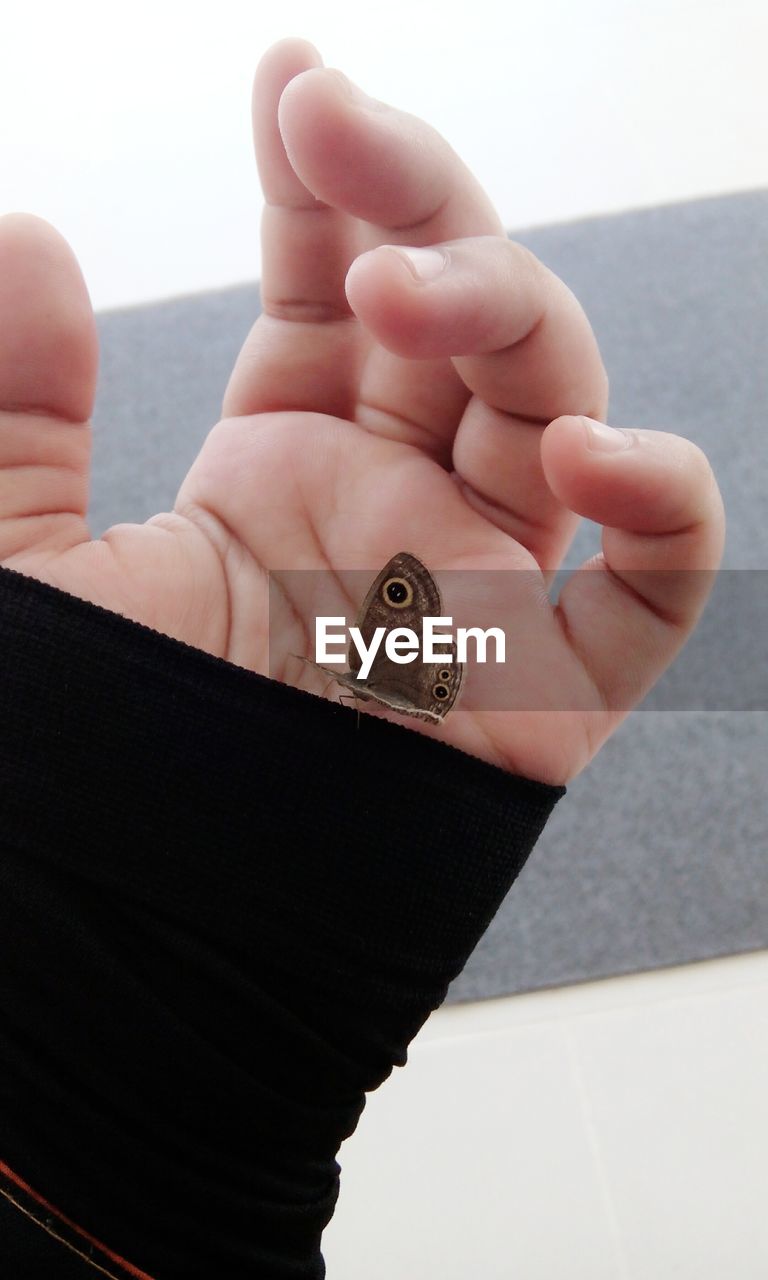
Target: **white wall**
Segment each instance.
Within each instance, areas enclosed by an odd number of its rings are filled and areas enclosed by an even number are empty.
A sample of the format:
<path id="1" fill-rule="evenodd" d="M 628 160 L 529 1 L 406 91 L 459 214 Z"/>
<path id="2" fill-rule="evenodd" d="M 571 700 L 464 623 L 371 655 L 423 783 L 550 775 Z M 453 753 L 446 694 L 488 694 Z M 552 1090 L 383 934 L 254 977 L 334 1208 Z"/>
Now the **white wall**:
<path id="1" fill-rule="evenodd" d="M 250 138 L 250 89 L 255 66 L 268 45 L 286 35 L 302 35 L 316 44 L 328 65 L 339 66 L 371 94 L 429 119 L 448 139 L 488 188 L 509 228 L 768 185 L 765 76 L 768 10 L 763 0 L 537 0 L 536 4 L 412 0 L 261 3 L 257 0 L 114 2 L 87 0 L 16 0 L 5 6 L 0 41 L 0 212 L 24 208 L 49 219 L 67 236 L 82 264 L 97 310 L 254 279 L 261 271 L 258 230 L 261 202 Z"/>

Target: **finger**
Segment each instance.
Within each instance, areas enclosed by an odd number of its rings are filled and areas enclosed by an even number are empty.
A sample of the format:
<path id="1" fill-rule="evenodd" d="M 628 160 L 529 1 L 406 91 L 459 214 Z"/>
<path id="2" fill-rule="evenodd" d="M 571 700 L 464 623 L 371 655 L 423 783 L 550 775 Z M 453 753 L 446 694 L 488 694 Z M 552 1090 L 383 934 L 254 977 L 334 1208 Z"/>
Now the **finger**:
<path id="1" fill-rule="evenodd" d="M 360 388 L 360 412 L 393 435 L 397 422 L 410 424 L 409 442 L 419 443 L 418 432 L 442 433 L 452 465 L 463 483 L 466 498 L 529 549 L 543 569 L 558 566 L 578 520 L 551 491 L 542 467 L 540 447 L 543 428 L 554 418 L 568 412 L 603 417 L 607 409 L 608 381 L 595 336 L 582 308 L 568 287 L 523 246 L 491 235 L 444 243 L 415 251 L 386 245 L 357 259 L 347 277 L 347 293 L 357 315 L 383 348 L 416 359 L 449 358 L 466 391 L 459 411 L 453 420 L 433 391 L 417 399 L 393 378 L 386 361 L 370 360 Z M 436 273 L 418 280 L 412 261 Z"/>
<path id="2" fill-rule="evenodd" d="M 61 547 L 83 539 L 88 497 L 91 432 L 88 420 L 94 404 L 98 358 L 98 341 L 92 308 L 80 268 L 69 245 L 53 226 L 30 213 L 11 213 L 0 218 L 0 560 L 30 548 Z"/>
<path id="3" fill-rule="evenodd" d="M 542 439 L 542 460 L 549 484 L 566 506 L 603 525 L 602 552 L 570 579 L 559 596 L 557 611 L 567 636 L 600 693 L 605 706 L 619 718 L 643 697 L 685 642 L 706 603 L 722 554 L 725 524 L 722 500 L 707 458 L 695 444 L 674 434 L 640 429 L 620 431 L 579 418 L 562 417 L 550 424 Z"/>
<path id="4" fill-rule="evenodd" d="M 418 243 L 458 235 L 504 232 L 498 218 L 479 184 L 449 145 L 430 126 L 412 116 L 361 96 L 341 72 L 320 67 L 318 52 L 304 42 L 288 41 L 272 48 L 259 65 L 254 88 L 254 132 L 259 167 L 268 200 L 263 226 L 263 315 L 244 350 L 225 399 L 225 412 L 252 412 L 264 408 L 301 408 L 350 415 L 354 409 L 354 388 L 362 354 L 354 345 L 358 333 L 345 324 L 350 315 L 343 282 L 351 262 L 363 251 L 391 238 Z M 452 369 L 443 365 L 443 371 L 459 386 Z M 274 322 L 288 319 L 294 322 L 290 329 Z"/>
<path id="5" fill-rule="evenodd" d="M 340 71 L 320 68 L 294 79 L 280 99 L 280 128 L 293 169 L 317 198 L 370 226 L 369 247 L 382 242 L 382 231 L 402 233 L 404 244 L 416 228 L 421 244 L 472 233 L 504 233 L 504 228 L 481 185 L 446 140 L 432 126 L 413 115 L 367 96 Z"/>
<path id="6" fill-rule="evenodd" d="M 351 218 L 318 199 L 298 176 L 288 156 L 280 128 L 279 115 L 281 99 L 295 78 L 316 67 L 324 77 L 320 53 L 305 40 L 287 39 L 272 47 L 263 58 L 255 74 L 252 99 L 254 142 L 257 165 L 266 204 L 262 221 L 263 258 L 260 301 L 266 315 L 305 322 L 350 317 L 350 311 L 342 284 L 346 266 L 354 252 Z"/>
<path id="7" fill-rule="evenodd" d="M 265 201 L 261 224 L 262 266 L 260 289 L 262 311 L 237 358 L 223 401 L 222 416 L 233 416 L 278 408 L 312 409 L 345 415 L 349 407 L 355 359 L 352 347 L 356 338 L 353 321 L 344 290 L 344 275 L 359 249 L 354 220 L 317 199 L 297 175 L 286 152 L 279 121 L 279 106 L 285 87 L 304 72 L 323 66 L 319 52 L 306 40 L 290 38 L 273 45 L 262 58 L 255 73 L 252 96 L 252 121 L 255 157 Z"/>

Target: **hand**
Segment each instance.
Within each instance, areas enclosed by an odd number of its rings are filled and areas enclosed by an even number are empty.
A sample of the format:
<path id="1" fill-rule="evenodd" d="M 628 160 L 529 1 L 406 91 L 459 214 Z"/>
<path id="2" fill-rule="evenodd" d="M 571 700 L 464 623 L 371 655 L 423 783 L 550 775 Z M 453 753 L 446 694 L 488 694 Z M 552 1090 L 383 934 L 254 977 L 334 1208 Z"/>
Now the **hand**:
<path id="1" fill-rule="evenodd" d="M 523 684 L 543 711 L 478 711 L 460 702 L 440 726 L 404 722 L 517 773 L 554 783 L 571 780 L 663 671 L 693 629 L 706 599 L 713 571 L 722 553 L 724 519 L 719 492 L 706 458 L 694 444 L 673 434 L 641 429 L 601 438 L 578 415 L 602 422 L 607 414 L 608 381 L 591 327 L 572 292 L 525 248 L 510 241 L 487 197 L 450 146 L 419 119 L 360 96 L 339 72 L 324 68 L 313 46 L 291 38 L 269 49 L 255 73 L 253 108 L 256 159 L 267 203 L 263 223 L 262 312 L 242 348 L 224 396 L 222 413 L 180 489 L 173 508 L 140 525 L 118 524 L 93 541 L 85 520 L 98 347 L 92 311 L 80 270 L 66 242 L 46 221 L 21 213 L 0 222 L 0 562 L 254 671 L 267 672 L 267 570 L 321 568 L 378 570 L 395 551 L 411 550 L 432 569 L 525 568 L 514 612 L 532 661 L 509 663 L 509 679 Z M 572 539 L 580 515 L 604 524 L 602 551 L 550 606 L 543 591 Z M 311 621 L 291 599 L 283 654 L 272 655 L 272 673 L 317 689 L 318 673 L 291 658 L 310 633 Z M 398 246 L 431 247 L 416 258 L 432 277 L 422 283 Z M 646 570 L 675 570 L 658 579 Z M 629 447 L 608 449 L 609 438 Z"/>

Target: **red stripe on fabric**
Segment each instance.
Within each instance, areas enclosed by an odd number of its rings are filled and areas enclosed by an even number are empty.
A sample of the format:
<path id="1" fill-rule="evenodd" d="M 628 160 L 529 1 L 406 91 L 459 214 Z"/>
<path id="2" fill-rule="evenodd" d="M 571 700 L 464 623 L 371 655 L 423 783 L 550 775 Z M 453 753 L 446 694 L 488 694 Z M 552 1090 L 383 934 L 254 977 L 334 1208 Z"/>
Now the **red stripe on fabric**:
<path id="1" fill-rule="evenodd" d="M 153 1280 L 155 1279 L 115 1253 L 100 1241 L 66 1216 L 63 1212 L 53 1205 L 32 1188 L 7 1165 L 0 1158 L 0 1175 L 4 1175 L 12 1183 L 74 1231 L 85 1240 L 96 1247 L 110 1259 L 124 1269 L 126 1274 L 138 1280 Z"/>

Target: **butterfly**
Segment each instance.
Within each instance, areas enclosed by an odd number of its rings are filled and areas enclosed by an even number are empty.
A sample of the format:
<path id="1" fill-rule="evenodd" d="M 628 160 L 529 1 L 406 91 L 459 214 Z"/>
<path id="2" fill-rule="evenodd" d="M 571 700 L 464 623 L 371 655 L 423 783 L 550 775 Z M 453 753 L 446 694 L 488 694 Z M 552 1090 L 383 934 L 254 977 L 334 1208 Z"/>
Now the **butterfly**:
<path id="1" fill-rule="evenodd" d="M 452 639 L 450 654 L 436 663 L 424 663 L 418 655 L 408 664 L 395 663 L 387 654 L 383 640 L 376 652 L 368 676 L 360 678 L 361 656 L 351 640 L 348 651 L 349 671 L 340 672 L 306 659 L 309 664 L 326 673 L 360 700 L 372 700 L 399 713 L 438 724 L 454 705 L 460 692 L 464 667 L 457 661 L 456 646 Z M 370 647 L 375 629 L 382 626 L 387 633 L 394 628 L 407 627 L 420 635 L 423 617 L 442 617 L 442 603 L 439 589 L 428 569 L 412 554 L 400 551 L 386 564 L 370 587 L 359 611 L 356 623 L 366 647 Z M 445 650 L 449 643 L 447 639 L 438 646 Z"/>

